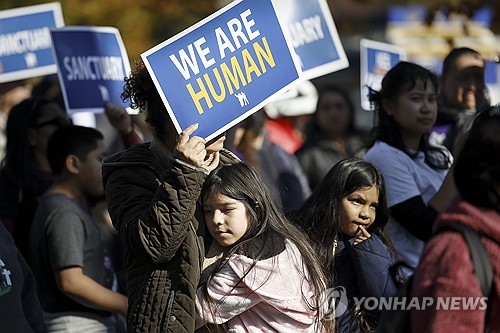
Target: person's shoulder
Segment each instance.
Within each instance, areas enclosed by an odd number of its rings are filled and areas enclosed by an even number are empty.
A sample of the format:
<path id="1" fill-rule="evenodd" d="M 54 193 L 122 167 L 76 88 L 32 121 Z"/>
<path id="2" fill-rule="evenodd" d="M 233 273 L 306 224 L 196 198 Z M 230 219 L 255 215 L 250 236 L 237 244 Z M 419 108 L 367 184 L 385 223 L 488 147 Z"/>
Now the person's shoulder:
<path id="1" fill-rule="evenodd" d="M 103 166 L 110 166 L 127 164 L 144 163 L 148 163 L 155 158 L 154 154 L 150 149 L 150 143 L 145 143 L 141 144 L 138 144 L 132 147 L 122 151 L 116 153 L 106 157 L 103 161 Z"/>
<path id="2" fill-rule="evenodd" d="M 47 209 L 52 207 L 55 208 L 66 208 L 69 206 L 73 206 L 73 202 L 70 198 L 65 195 L 49 191 L 42 195 L 41 199 L 38 206 Z"/>
<path id="3" fill-rule="evenodd" d="M 371 148 L 370 147 L 363 158 L 368 161 L 373 162 L 378 165 L 390 165 L 396 162 L 400 163 L 409 161 L 411 160 L 409 156 L 399 149 L 392 146 L 386 143 L 381 141 L 377 141 Z"/>
<path id="4" fill-rule="evenodd" d="M 37 208 L 33 222 L 34 227 L 36 225 L 48 227 L 55 224 L 57 225 L 60 221 L 68 222 L 71 216 L 78 216 L 78 219 L 83 219 L 85 215 L 89 216 L 75 201 L 63 194 L 48 191 L 42 196 Z"/>

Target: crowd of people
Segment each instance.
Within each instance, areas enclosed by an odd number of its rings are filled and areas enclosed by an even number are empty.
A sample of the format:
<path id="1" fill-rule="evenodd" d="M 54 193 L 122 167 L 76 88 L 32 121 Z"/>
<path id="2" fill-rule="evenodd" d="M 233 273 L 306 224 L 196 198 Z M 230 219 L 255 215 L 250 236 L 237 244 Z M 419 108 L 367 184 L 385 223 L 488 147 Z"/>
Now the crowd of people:
<path id="1" fill-rule="evenodd" d="M 433 306 L 407 309 L 411 332 L 439 332 L 453 328 L 460 332 L 500 332 L 500 277 L 500 136 L 500 106 L 491 105 L 485 81 L 485 63 L 478 52 L 468 48 L 454 48 L 445 59 L 440 77 L 418 64 L 402 61 L 385 73 L 380 90 L 369 92 L 375 115 L 372 135 L 356 130 L 354 103 L 340 86 L 331 85 L 318 89 L 317 106 L 303 130 L 301 147 L 292 153 L 269 132 L 265 107 L 209 142 L 196 135 L 197 123 L 178 133 L 144 64 L 139 62 L 125 80 L 122 99 L 143 112 L 149 131 L 142 135 L 123 107 L 107 103 L 105 109 L 106 131 L 72 124 L 72 115 L 67 115 L 59 96 L 48 96 L 24 81 L 0 85 L 0 112 L 6 124 L 1 136 L 5 146 L 0 171 L 0 328 L 11 332 L 376 332 L 385 309 L 370 306 L 362 298 L 394 298 L 404 286 L 412 298 L 480 298 L 484 296 L 466 240 L 448 225 L 461 223 L 479 236 L 492 270 L 491 289 L 484 306 L 469 308 L 463 302 L 454 311 Z M 110 148 L 110 136 L 121 141 L 118 147 Z"/>

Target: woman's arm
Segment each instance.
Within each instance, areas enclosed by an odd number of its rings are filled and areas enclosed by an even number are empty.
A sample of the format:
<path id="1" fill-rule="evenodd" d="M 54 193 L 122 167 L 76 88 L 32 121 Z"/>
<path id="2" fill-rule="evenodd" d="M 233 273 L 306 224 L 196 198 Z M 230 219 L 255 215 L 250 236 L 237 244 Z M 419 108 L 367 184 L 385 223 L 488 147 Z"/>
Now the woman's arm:
<path id="1" fill-rule="evenodd" d="M 156 263 L 168 261 L 174 256 L 192 226 L 196 205 L 206 174 L 198 170 L 173 161 L 171 166 L 160 178 L 147 167 L 135 167 L 131 169 L 124 168 L 111 172 L 107 181 L 106 196 L 110 213 L 113 223 L 126 247 L 136 256 L 140 257 L 147 262 Z"/>

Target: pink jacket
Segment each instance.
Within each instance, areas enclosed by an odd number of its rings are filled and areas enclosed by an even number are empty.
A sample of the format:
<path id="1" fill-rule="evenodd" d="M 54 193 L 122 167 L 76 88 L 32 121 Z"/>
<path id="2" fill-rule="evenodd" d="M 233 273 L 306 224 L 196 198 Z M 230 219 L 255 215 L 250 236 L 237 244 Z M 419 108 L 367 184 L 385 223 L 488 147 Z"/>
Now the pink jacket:
<path id="1" fill-rule="evenodd" d="M 433 237 L 427 244 L 414 277 L 412 289 L 412 296 L 423 297 L 433 297 L 436 303 L 438 297 L 474 297 L 478 298 L 483 296 L 477 279 L 473 271 L 473 266 L 467 244 L 460 234 L 452 231 L 444 231 Z M 435 229 L 456 222 L 469 226 L 479 233 L 481 240 L 487 251 L 494 273 L 492 292 L 489 301 L 490 318 L 489 323 L 490 333 L 500 332 L 500 268 L 500 214 L 492 210 L 482 210 L 463 201 L 457 204 L 451 212 L 442 214 L 436 222 Z M 448 332 L 461 333 L 484 332 L 485 309 L 481 310 L 479 305 L 475 310 L 466 309 L 464 305 L 459 310 L 437 310 L 435 305 L 422 310 L 411 310 L 411 317 L 412 332 Z"/>
<path id="2" fill-rule="evenodd" d="M 311 310 L 303 298 L 304 294 L 311 303 L 312 301 L 313 289 L 304 281 L 301 255 L 295 245 L 287 241 L 285 251 L 274 257 L 257 262 L 248 274 L 244 276 L 254 262 L 250 258 L 240 255 L 232 255 L 222 269 L 213 276 L 210 282 L 208 292 L 210 297 L 216 302 L 223 301 L 217 308 L 217 318 L 213 317 L 202 295 L 201 288 L 198 289 L 196 305 L 198 314 L 207 322 L 220 324 L 227 322 L 230 332 L 317 332 L 314 325 L 316 312 Z"/>

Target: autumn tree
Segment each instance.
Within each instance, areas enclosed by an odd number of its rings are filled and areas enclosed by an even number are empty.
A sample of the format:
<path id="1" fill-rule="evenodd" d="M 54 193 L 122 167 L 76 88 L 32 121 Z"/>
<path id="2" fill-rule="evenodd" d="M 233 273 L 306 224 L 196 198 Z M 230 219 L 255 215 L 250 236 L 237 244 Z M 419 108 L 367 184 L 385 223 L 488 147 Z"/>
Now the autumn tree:
<path id="1" fill-rule="evenodd" d="M 130 0 L 126 1 L 120 0 L 60 0 L 66 26 L 80 25 L 87 26 L 111 26 L 119 29 L 131 62 L 140 59 L 140 54 L 163 41 L 185 29 L 216 11 L 218 9 L 216 0 Z M 0 5 L 0 10 L 47 3 L 47 1 L 19 0 L 1 0 Z"/>

